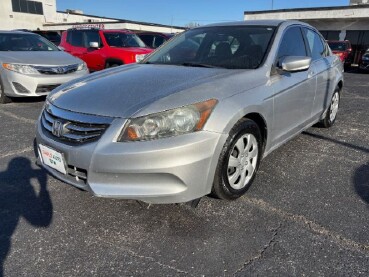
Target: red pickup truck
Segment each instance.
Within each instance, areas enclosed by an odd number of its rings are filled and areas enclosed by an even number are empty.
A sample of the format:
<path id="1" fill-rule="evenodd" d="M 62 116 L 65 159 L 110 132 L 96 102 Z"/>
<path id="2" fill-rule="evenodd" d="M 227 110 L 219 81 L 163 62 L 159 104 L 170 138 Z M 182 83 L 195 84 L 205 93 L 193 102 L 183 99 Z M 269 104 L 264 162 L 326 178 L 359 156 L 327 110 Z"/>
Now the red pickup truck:
<path id="1" fill-rule="evenodd" d="M 344 65 L 346 69 L 350 68 L 353 61 L 353 56 L 352 49 L 350 41 L 346 40 L 344 41 L 335 41 L 329 40 L 328 43 L 333 53 L 338 56 Z"/>
<path id="2" fill-rule="evenodd" d="M 59 46 L 65 51 L 85 61 L 90 71 L 96 71 L 111 67 L 138 62 L 144 59 L 145 56 L 153 51 L 153 50 L 146 47 L 146 46 L 138 36 L 132 32 L 125 30 L 112 30 L 90 29 L 70 29 L 62 33 L 61 42 Z"/>

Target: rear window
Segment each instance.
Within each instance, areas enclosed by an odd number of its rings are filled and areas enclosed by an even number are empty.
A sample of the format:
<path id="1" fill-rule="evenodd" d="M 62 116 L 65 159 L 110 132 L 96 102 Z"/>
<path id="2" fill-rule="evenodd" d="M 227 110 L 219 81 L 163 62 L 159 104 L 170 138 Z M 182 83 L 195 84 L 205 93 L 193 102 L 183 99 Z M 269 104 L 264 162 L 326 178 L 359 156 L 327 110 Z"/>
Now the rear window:
<path id="1" fill-rule="evenodd" d="M 329 46 L 330 46 L 331 50 L 336 51 L 343 51 L 347 50 L 347 44 L 344 42 L 328 42 Z"/>

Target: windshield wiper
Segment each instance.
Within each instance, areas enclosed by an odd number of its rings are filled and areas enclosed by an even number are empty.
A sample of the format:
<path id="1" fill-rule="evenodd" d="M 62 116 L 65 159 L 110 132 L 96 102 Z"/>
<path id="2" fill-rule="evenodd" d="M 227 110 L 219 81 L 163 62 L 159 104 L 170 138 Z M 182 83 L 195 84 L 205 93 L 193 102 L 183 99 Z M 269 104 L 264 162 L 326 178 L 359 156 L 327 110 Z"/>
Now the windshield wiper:
<path id="1" fill-rule="evenodd" d="M 211 64 L 195 63 L 189 62 L 185 62 L 181 64 L 182 66 L 197 67 L 212 68 L 220 68 L 219 66 L 209 65 Z"/>

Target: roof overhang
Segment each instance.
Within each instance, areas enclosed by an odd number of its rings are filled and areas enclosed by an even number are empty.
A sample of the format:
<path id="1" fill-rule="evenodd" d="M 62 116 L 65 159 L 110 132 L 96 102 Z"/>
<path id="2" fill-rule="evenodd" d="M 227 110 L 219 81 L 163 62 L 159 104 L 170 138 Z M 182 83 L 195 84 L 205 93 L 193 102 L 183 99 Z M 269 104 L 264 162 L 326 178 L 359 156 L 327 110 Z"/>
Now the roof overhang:
<path id="1" fill-rule="evenodd" d="M 287 19 L 302 20 L 329 19 L 339 20 L 342 19 L 369 19 L 369 5 L 356 5 L 352 6 L 342 6 L 330 7 L 312 8 L 290 9 L 271 10 L 261 11 L 244 11 L 244 20 L 270 19 Z"/>

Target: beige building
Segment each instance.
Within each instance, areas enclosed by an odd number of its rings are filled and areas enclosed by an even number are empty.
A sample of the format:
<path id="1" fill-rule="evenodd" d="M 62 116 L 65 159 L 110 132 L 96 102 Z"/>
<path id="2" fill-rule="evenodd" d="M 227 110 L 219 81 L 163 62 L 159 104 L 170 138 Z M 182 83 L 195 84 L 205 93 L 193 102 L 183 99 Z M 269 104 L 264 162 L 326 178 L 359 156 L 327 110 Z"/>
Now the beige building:
<path id="1" fill-rule="evenodd" d="M 364 51 L 369 48 L 369 0 L 351 0 L 350 5 L 346 6 L 315 8 L 284 9 L 280 10 L 273 10 L 250 12 L 244 11 L 244 20 L 269 19 L 292 19 L 304 21 L 317 28 L 327 40 L 348 40 L 351 42 L 354 53 L 354 58 L 357 63 Z"/>
<path id="2" fill-rule="evenodd" d="M 87 15 L 82 12 L 77 10 L 57 11 L 56 4 L 56 0 L 37 0 L 33 1 L 29 0 L 0 0 L 0 29 L 3 30 L 24 29 L 33 30 L 52 30 L 61 31 L 69 28 L 81 26 L 86 27 L 96 27 L 108 29 L 124 29 L 150 31 L 168 33 L 176 33 L 181 32 L 186 28 L 173 26 L 151 23 L 126 20 L 122 19 L 102 17 L 91 15 Z"/>

